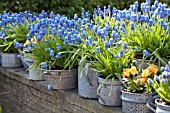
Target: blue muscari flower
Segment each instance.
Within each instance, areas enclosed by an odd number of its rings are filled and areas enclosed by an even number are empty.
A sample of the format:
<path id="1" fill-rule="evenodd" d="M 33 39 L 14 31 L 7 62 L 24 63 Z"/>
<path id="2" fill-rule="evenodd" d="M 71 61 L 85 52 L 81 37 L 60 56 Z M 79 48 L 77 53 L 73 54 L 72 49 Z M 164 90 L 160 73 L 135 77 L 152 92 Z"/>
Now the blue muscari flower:
<path id="1" fill-rule="evenodd" d="M 144 57 L 145 55 L 146 57 L 150 56 L 150 54 L 147 50 L 143 50 Z"/>
<path id="2" fill-rule="evenodd" d="M 31 51 L 31 47 L 26 48 L 29 50 L 27 51 Z"/>
<path id="3" fill-rule="evenodd" d="M 134 22 L 130 22 L 130 28 L 133 32 L 135 29 Z"/>
<path id="4" fill-rule="evenodd" d="M 170 70 L 168 65 L 165 66 L 165 71 L 169 71 Z"/>
<path id="5" fill-rule="evenodd" d="M 54 57 L 54 51 L 52 50 L 50 50 L 50 57 Z"/>
<path id="6" fill-rule="evenodd" d="M 56 59 L 59 59 L 61 57 L 61 53 L 59 53 L 56 55 Z"/>
<path id="7" fill-rule="evenodd" d="M 108 41 L 104 41 L 104 46 L 105 48 L 109 48 L 109 44 Z"/>
<path id="8" fill-rule="evenodd" d="M 160 24 L 160 26 L 164 26 L 164 22 L 163 19 L 161 19 Z"/>
<path id="9" fill-rule="evenodd" d="M 30 34 L 27 34 L 27 40 L 29 40 L 30 42 L 31 38 Z"/>
<path id="10" fill-rule="evenodd" d="M 138 9 L 139 4 L 137 0 L 134 4 L 136 9 Z"/>
<path id="11" fill-rule="evenodd" d="M 170 61 L 168 61 L 168 65 L 170 66 Z"/>
<path id="12" fill-rule="evenodd" d="M 162 19 L 166 16 L 165 15 L 163 11 L 160 11 L 159 14 L 160 14 L 160 18 Z"/>
<path id="13" fill-rule="evenodd" d="M 49 91 L 53 90 L 53 86 L 52 85 L 48 85 L 48 89 Z"/>
<path id="14" fill-rule="evenodd" d="M 165 84 L 165 79 L 162 79 L 161 82 L 163 84 Z"/>
<path id="15" fill-rule="evenodd" d="M 96 46 L 96 42 L 94 42 L 96 41 L 92 42 L 92 46 Z"/>
<path id="16" fill-rule="evenodd" d="M 162 89 L 158 88 L 157 92 L 161 92 L 161 90 Z"/>
<path id="17" fill-rule="evenodd" d="M 166 11 L 166 15 L 169 16 L 170 14 L 170 8 L 167 8 Z"/>
<path id="18" fill-rule="evenodd" d="M 147 80 L 149 85 L 152 85 L 153 83 L 152 79 L 151 78 L 147 78 L 149 79 Z"/>
<path id="19" fill-rule="evenodd" d="M 114 58 L 118 58 L 119 56 L 117 53 L 114 57 Z"/>
<path id="20" fill-rule="evenodd" d="M 42 35 L 38 33 L 36 35 L 36 39 L 38 42 L 41 41 L 42 37 Z"/>
<path id="21" fill-rule="evenodd" d="M 90 45 L 90 44 L 89 40 L 86 39 L 85 43 L 87 47 L 88 46 Z"/>
<path id="22" fill-rule="evenodd" d="M 16 56 L 18 57 L 16 58 L 19 58 L 20 60 L 21 56 L 20 54 Z"/>
<path id="23" fill-rule="evenodd" d="M 28 23 L 27 28 L 30 32 L 31 28 L 31 25 L 29 24 Z"/>
<path id="24" fill-rule="evenodd" d="M 97 35 L 98 27 L 97 25 L 94 25 L 94 31 Z"/>
<path id="25" fill-rule="evenodd" d="M 96 53 L 100 53 L 100 47 L 96 47 Z"/>
<path id="26" fill-rule="evenodd" d="M 128 43 L 124 42 L 123 47 L 125 49 L 127 49 L 127 44 Z"/>
<path id="27" fill-rule="evenodd" d="M 130 20 L 131 17 L 130 14 L 127 14 L 126 16 L 126 20 Z"/>
<path id="28" fill-rule="evenodd" d="M 154 80 L 159 81 L 159 77 L 156 75 L 154 75 Z"/>
<path id="29" fill-rule="evenodd" d="M 59 43 L 57 43 L 56 48 L 58 51 L 59 49 L 60 51 L 61 47 Z"/>
<path id="30" fill-rule="evenodd" d="M 42 69 L 46 69 L 47 67 L 47 66 L 46 62 L 42 62 L 41 65 L 42 65 Z"/>
<path id="31" fill-rule="evenodd" d="M 124 54 L 123 49 L 122 51 L 121 49 L 119 54 L 121 58 L 122 56 L 123 58 Z"/>
<path id="32" fill-rule="evenodd" d="M 2 33 L 2 38 L 5 38 L 6 37 L 5 33 Z"/>
<path id="33" fill-rule="evenodd" d="M 114 44 L 114 42 L 113 38 L 110 38 L 109 40 L 109 44 L 112 45 Z"/>
<path id="34" fill-rule="evenodd" d="M 51 31 L 54 36 L 56 36 L 57 32 L 56 33 L 56 28 L 52 28 L 52 30 Z"/>
<path id="35" fill-rule="evenodd" d="M 151 1 L 150 0 L 146 0 L 146 2 L 149 6 L 151 3 Z"/>
<path id="36" fill-rule="evenodd" d="M 146 14 L 145 18 L 145 22 L 149 22 L 149 18 Z"/>
<path id="37" fill-rule="evenodd" d="M 47 50 L 49 53 L 51 50 L 51 48 L 47 48 L 44 50 Z"/>
<path id="38" fill-rule="evenodd" d="M 150 7 L 148 6 L 145 7 L 145 12 L 148 13 L 150 12 Z"/>
<path id="39" fill-rule="evenodd" d="M 149 26 L 152 26 L 153 24 L 153 22 L 151 18 L 149 21 Z"/>
<path id="40" fill-rule="evenodd" d="M 143 15 L 141 15 L 140 21 L 145 22 L 145 16 Z"/>
<path id="41" fill-rule="evenodd" d="M 164 24 L 163 26 L 164 30 L 167 30 L 167 24 Z"/>
<path id="42" fill-rule="evenodd" d="M 152 5 L 151 10 L 153 11 L 157 10 L 156 9 L 155 5 Z"/>
<path id="43" fill-rule="evenodd" d="M 134 47 L 135 51 L 138 51 L 138 49 L 135 45 L 135 49 Z"/>
<path id="44" fill-rule="evenodd" d="M 131 14 L 130 20 L 133 21 L 137 21 L 137 17 L 136 14 Z"/>
<path id="45" fill-rule="evenodd" d="M 88 39 L 91 45 L 92 42 L 92 39 L 89 35 Z"/>
<path id="46" fill-rule="evenodd" d="M 86 36 L 84 32 L 80 32 L 82 33 L 80 34 L 83 39 L 86 39 Z"/>
<path id="47" fill-rule="evenodd" d="M 162 65 L 161 70 L 162 73 L 163 71 L 164 73 L 165 69 Z"/>
<path id="48" fill-rule="evenodd" d="M 20 45 L 17 41 L 15 44 L 15 48 L 19 49 L 20 47 Z"/>
<path id="49" fill-rule="evenodd" d="M 144 13 L 145 9 L 146 5 L 147 4 L 143 3 L 141 5 L 141 11 L 143 11 Z"/>
<path id="50" fill-rule="evenodd" d="M 118 33 L 117 32 L 113 30 L 112 33 L 112 38 L 114 39 L 118 38 Z"/>

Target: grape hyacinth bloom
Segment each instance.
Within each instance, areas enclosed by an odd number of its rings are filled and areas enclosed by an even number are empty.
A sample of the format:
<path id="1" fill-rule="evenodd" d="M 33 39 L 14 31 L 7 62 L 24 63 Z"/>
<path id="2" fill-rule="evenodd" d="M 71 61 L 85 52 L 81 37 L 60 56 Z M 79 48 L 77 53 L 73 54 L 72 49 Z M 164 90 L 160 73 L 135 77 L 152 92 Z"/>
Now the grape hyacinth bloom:
<path id="1" fill-rule="evenodd" d="M 133 32 L 135 29 L 134 22 L 130 22 L 130 28 Z"/>
<path id="2" fill-rule="evenodd" d="M 104 46 L 105 48 L 109 48 L 109 44 L 108 41 L 104 41 Z"/>
<path id="3" fill-rule="evenodd" d="M 152 79 L 148 78 L 148 84 L 150 85 L 154 84 L 153 83 Z"/>
<path id="4" fill-rule="evenodd" d="M 118 58 L 119 56 L 117 53 L 114 57 L 114 58 Z"/>
<path id="5" fill-rule="evenodd" d="M 56 55 L 56 59 L 59 59 L 61 57 L 61 53 L 59 53 Z"/>
<path id="6" fill-rule="evenodd" d="M 120 50 L 120 57 L 123 57 L 124 55 L 124 54 L 123 50 Z"/>
<path id="7" fill-rule="evenodd" d="M 145 55 L 146 57 L 150 56 L 150 54 L 147 50 L 143 50 L 144 57 Z"/>
<path id="8" fill-rule="evenodd" d="M 53 90 L 53 86 L 52 85 L 48 85 L 48 89 L 49 91 Z"/>
<path id="9" fill-rule="evenodd" d="M 100 47 L 96 47 L 96 53 L 100 53 Z"/>
<path id="10" fill-rule="evenodd" d="M 50 52 L 50 57 L 52 57 L 53 59 L 54 55 L 54 51 L 52 49 Z"/>
<path id="11" fill-rule="evenodd" d="M 41 64 L 43 69 L 46 69 L 47 67 L 47 66 L 46 62 L 42 62 Z"/>

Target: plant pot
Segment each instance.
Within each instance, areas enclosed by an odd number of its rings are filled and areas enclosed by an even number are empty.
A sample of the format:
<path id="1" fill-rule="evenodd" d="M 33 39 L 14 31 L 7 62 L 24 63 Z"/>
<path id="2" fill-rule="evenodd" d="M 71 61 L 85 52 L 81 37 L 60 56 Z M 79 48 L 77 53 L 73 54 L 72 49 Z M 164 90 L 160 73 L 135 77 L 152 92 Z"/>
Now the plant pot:
<path id="1" fill-rule="evenodd" d="M 147 106 L 150 110 L 152 110 L 154 113 L 170 113 L 170 105 L 165 105 L 160 103 L 160 100 L 158 99 L 155 100 L 156 106 L 155 106 L 155 104 L 152 103 L 147 103 Z M 157 108 L 155 109 L 155 107 Z M 153 106 L 154 106 L 154 107 Z M 157 107 L 156 106 L 157 106 Z"/>
<path id="2" fill-rule="evenodd" d="M 78 68 L 78 93 L 81 97 L 86 98 L 92 99 L 96 99 L 98 98 L 97 93 L 98 83 L 97 79 L 99 75 L 99 73 L 91 69 L 88 62 L 85 62 L 85 66 L 83 68 L 83 73 L 81 77 L 80 74 L 80 65 Z"/>
<path id="3" fill-rule="evenodd" d="M 29 56 L 33 54 L 31 53 L 23 53 L 25 54 L 21 54 L 21 61 L 24 67 L 24 69 L 28 69 L 30 65 L 32 65 L 33 64 L 35 60 L 34 60 L 30 58 L 25 57 L 25 56 Z"/>
<path id="4" fill-rule="evenodd" d="M 17 57 L 18 55 L 18 53 L 2 53 L 2 67 L 13 68 L 22 67 L 21 59 Z"/>
<path id="5" fill-rule="evenodd" d="M 121 94 L 122 104 L 122 108 L 123 112 L 128 113 L 133 113 L 131 112 L 136 113 L 150 113 L 152 112 L 148 109 L 147 108 L 146 103 L 148 102 L 152 102 L 153 100 L 153 98 L 152 93 L 146 94 L 140 93 L 142 94 L 138 93 L 134 93 L 126 92 L 122 90 L 122 96 Z"/>
<path id="6" fill-rule="evenodd" d="M 53 89 L 72 89 L 77 87 L 77 75 L 78 77 L 77 73 L 77 69 L 74 69 L 70 70 L 48 70 L 43 72 L 45 80 L 49 83 L 48 84 L 53 86 Z"/>
<path id="7" fill-rule="evenodd" d="M 2 64 L 2 50 L 0 48 L 0 64 Z"/>
<path id="8" fill-rule="evenodd" d="M 35 80 L 39 81 L 44 80 L 43 71 L 44 70 L 42 70 L 37 67 L 35 68 L 33 68 L 29 69 L 29 73 L 27 77 L 28 79 Z M 30 66 L 32 65 L 27 65 Z"/>
<path id="9" fill-rule="evenodd" d="M 112 106 L 121 106 L 121 101 L 120 97 L 121 95 L 121 91 L 122 83 L 117 79 L 115 79 L 112 85 L 112 90 L 111 87 L 111 79 L 108 79 L 105 83 L 103 81 L 106 79 L 99 77 L 98 76 L 99 88 L 101 84 L 104 83 L 104 84 L 103 88 L 102 86 L 101 89 L 98 90 L 99 103 L 103 105 Z M 111 89 L 111 94 L 109 97 L 109 93 Z"/>

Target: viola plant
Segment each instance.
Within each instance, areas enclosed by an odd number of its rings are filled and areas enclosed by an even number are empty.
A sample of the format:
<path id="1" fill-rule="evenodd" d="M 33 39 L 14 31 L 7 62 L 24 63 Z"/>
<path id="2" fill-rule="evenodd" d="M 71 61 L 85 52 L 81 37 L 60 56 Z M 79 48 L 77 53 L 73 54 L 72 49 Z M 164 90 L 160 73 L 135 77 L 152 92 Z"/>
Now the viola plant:
<path id="1" fill-rule="evenodd" d="M 161 99 L 161 102 L 164 104 L 168 104 L 169 106 L 170 102 L 170 68 L 169 64 L 164 67 L 161 67 L 161 72 L 163 72 L 159 75 L 155 75 L 154 78 L 155 79 L 148 79 L 148 84 L 152 86 L 155 91 L 157 92 Z"/>

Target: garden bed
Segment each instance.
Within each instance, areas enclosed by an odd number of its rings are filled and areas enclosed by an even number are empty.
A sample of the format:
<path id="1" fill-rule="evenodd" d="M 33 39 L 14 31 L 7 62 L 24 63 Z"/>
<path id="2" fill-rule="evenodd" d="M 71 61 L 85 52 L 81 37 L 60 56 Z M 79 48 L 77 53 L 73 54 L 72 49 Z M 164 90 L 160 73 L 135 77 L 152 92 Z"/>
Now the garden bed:
<path id="1" fill-rule="evenodd" d="M 0 93 L 7 92 L 9 93 L 7 93 L 2 95 L 1 98 L 1 105 L 4 113 L 11 113 L 9 112 L 18 113 L 82 113 L 122 113 L 121 108 L 122 107 L 108 107 L 101 105 L 96 101 L 98 100 L 90 100 L 84 99 L 79 97 L 77 93 L 77 89 L 71 90 L 55 90 L 49 91 L 47 88 L 47 82 L 45 81 L 36 81 L 28 80 L 26 77 L 28 73 L 22 68 L 9 69 L 0 67 Z"/>

